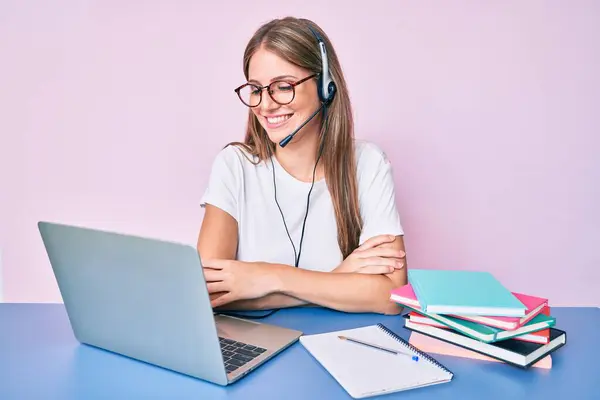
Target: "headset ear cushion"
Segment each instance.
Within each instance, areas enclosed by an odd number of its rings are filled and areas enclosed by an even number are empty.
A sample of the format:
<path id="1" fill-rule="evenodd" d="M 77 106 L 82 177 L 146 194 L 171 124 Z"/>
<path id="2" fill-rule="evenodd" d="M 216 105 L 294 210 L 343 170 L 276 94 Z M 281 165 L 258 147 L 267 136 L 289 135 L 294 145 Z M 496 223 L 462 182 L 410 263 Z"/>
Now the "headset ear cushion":
<path id="1" fill-rule="evenodd" d="M 330 102 L 334 99 L 335 95 L 337 89 L 335 84 L 332 80 L 328 85 L 328 97 L 327 95 L 328 102 Z"/>

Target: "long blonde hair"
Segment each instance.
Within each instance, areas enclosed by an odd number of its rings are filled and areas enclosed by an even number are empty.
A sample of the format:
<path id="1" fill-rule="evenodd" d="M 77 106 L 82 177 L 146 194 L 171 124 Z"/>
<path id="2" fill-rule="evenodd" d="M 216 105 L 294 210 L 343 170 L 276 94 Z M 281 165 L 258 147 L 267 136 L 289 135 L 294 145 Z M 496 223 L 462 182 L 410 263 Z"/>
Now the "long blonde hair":
<path id="1" fill-rule="evenodd" d="M 321 73 L 322 63 L 317 41 L 309 27 L 318 32 L 325 43 L 328 56 L 330 74 L 337 87 L 337 92 L 327 111 L 327 123 L 322 125 L 320 136 L 324 137 L 322 159 L 327 185 L 333 203 L 337 226 L 338 243 L 344 259 L 358 246 L 362 225 L 359 207 L 354 146 L 354 127 L 352 111 L 347 87 L 338 58 L 327 35 L 311 20 L 288 17 L 282 19 L 275 19 L 261 26 L 254 34 L 247 44 L 243 58 L 244 73 L 247 80 L 250 59 L 261 46 L 289 62 L 313 73 Z M 243 146 L 249 153 L 260 161 L 268 159 L 275 150 L 275 144 L 269 140 L 266 132 L 252 111 L 249 110 L 246 135 L 243 143 L 231 143 Z"/>

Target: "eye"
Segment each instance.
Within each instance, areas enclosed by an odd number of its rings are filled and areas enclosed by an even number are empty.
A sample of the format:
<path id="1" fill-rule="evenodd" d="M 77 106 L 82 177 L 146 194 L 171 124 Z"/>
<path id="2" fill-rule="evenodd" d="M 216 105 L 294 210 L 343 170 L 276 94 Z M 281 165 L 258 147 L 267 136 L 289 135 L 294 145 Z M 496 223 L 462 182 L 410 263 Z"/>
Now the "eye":
<path id="1" fill-rule="evenodd" d="M 291 91 L 293 86 L 286 82 L 277 82 L 276 87 L 277 90 L 282 91 Z"/>

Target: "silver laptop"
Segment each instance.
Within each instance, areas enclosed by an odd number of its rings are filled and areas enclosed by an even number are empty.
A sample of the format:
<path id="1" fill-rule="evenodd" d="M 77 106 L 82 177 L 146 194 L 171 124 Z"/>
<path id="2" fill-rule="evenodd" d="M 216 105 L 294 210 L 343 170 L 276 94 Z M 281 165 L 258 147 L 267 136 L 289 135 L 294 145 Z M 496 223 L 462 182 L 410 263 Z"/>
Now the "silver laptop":
<path id="1" fill-rule="evenodd" d="M 38 227 L 61 293 L 74 335 L 79 342 L 100 348 L 221 385 L 226 385 L 234 382 L 297 341 L 303 332 L 268 324 L 215 314 L 211 306 L 199 255 L 196 248 L 188 245 L 92 229 L 39 221 Z"/>

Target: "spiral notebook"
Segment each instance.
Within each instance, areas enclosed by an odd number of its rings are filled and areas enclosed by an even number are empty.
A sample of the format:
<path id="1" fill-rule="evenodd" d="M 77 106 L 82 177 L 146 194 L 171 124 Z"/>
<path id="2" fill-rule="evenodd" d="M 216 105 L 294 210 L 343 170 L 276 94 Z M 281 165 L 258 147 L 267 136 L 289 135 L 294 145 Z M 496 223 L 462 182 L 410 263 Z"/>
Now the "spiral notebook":
<path id="1" fill-rule="evenodd" d="M 353 398 L 362 398 L 450 382 L 453 377 L 453 373 L 429 355 L 420 351 L 382 324 L 378 324 L 346 330 L 301 336 L 299 340 L 303 346 Z M 384 348 L 378 349 L 373 346 Z"/>

